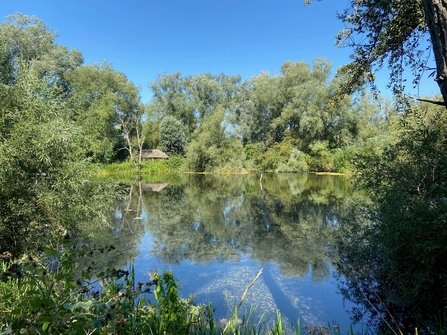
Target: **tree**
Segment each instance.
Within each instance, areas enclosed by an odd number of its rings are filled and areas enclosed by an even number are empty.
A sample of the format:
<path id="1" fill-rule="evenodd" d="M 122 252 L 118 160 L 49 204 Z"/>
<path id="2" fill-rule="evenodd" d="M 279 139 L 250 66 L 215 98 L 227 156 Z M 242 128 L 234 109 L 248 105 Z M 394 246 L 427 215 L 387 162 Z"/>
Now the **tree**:
<path id="1" fill-rule="evenodd" d="M 189 141 L 197 125 L 194 113 L 196 109 L 192 100 L 186 89 L 186 79 L 182 77 L 180 73 L 176 72 L 177 73 L 159 75 L 156 81 L 149 85 L 153 93 L 153 98 L 150 109 L 159 112 L 164 116 L 171 115 L 181 122 L 184 129 L 187 141 Z"/>
<path id="2" fill-rule="evenodd" d="M 87 66 L 82 66 L 66 74 L 67 81 L 71 89 L 69 97 L 70 104 L 73 110 L 72 116 L 76 123 L 82 127 L 83 131 L 79 144 L 84 155 L 97 162 L 111 162 L 116 156 L 119 150 L 125 150 L 129 155 L 133 163 L 137 166 L 141 165 L 139 153 L 143 146 L 142 125 L 141 118 L 145 111 L 140 101 L 139 89 L 128 80 L 125 75 L 112 69 L 110 65 L 104 63 Z"/>
<path id="3" fill-rule="evenodd" d="M 55 41 L 57 34 L 41 20 L 33 16 L 29 16 L 18 13 L 7 17 L 6 21 L 0 24 L 0 69 L 0 80 L 6 84 L 13 83 L 17 79 L 19 66 L 17 65 L 20 63 L 33 68 L 39 76 L 46 77 L 51 83 L 60 85 L 64 90 L 68 89 L 65 80 L 64 74 L 68 71 L 74 69 L 83 63 L 83 59 L 82 55 L 78 50 L 74 49 L 70 51 L 64 46 L 59 45 Z"/>
<path id="4" fill-rule="evenodd" d="M 294 146 L 306 153 L 310 153 L 310 146 L 317 141 L 327 141 L 330 149 L 344 147 L 352 143 L 357 135 L 358 116 L 353 111 L 350 97 L 336 100 L 334 97 L 340 84 L 339 78 L 330 80 L 331 63 L 325 59 L 317 58 L 311 66 L 304 62 L 285 62 L 281 68 L 281 75 L 271 77 L 265 72 L 253 78 L 251 85 L 247 89 L 248 93 L 245 105 L 240 117 L 239 124 L 246 143 L 262 143 L 269 148 L 273 148 L 274 143 L 279 143 L 291 138 L 295 141 Z"/>
<path id="5" fill-rule="evenodd" d="M 192 141 L 186 147 L 186 156 L 189 166 L 194 171 L 207 172 L 219 170 L 226 171 L 238 171 L 242 170 L 245 157 L 241 141 L 228 130 L 225 110 L 221 108 L 217 108 L 214 112 L 205 118 L 202 125 L 194 132 Z"/>
<path id="6" fill-rule="evenodd" d="M 316 58 L 311 69 L 308 63 L 300 62 L 295 63 L 287 62 L 282 65 L 283 74 L 281 83 L 285 104 L 279 116 L 272 121 L 273 128 L 279 128 L 292 133 L 301 143 L 301 151 L 309 152 L 311 144 L 317 141 L 328 141 L 330 148 L 346 146 L 356 135 L 357 116 L 351 112 L 350 97 L 334 100 L 337 88 L 340 84 L 338 80 L 330 80 L 331 63 L 327 59 Z"/>
<path id="7" fill-rule="evenodd" d="M 255 76 L 241 88 L 245 91 L 242 101 L 243 107 L 240 112 L 239 123 L 243 135 L 244 143 L 262 143 L 266 146 L 272 145 L 276 141 L 281 140 L 281 134 L 274 134 L 271 127 L 271 123 L 273 119 L 279 116 L 284 105 L 279 83 L 281 76 L 273 76 L 272 78 L 268 72 L 263 72 L 259 75 Z"/>
<path id="8" fill-rule="evenodd" d="M 81 129 L 70 119 L 64 93 L 50 82 L 50 78 L 41 78 L 35 69 L 22 66 L 16 72 L 15 83 L 10 85 L 0 84 L 0 213 L 0 252 L 9 251 L 16 257 L 26 250 L 33 250 L 42 241 L 48 242 L 48 234 L 57 229 L 74 229 L 82 221 L 87 218 L 91 224 L 101 213 L 101 206 L 107 206 L 111 198 L 109 193 L 99 189 L 88 181 L 88 175 L 85 168 L 85 162 L 77 159 L 76 152 L 76 139 Z"/>
<path id="9" fill-rule="evenodd" d="M 428 32 L 436 66 L 435 76 L 445 103 L 447 102 L 447 44 L 444 37 L 447 33 L 447 7 L 445 3 L 433 0 L 411 0 L 407 1 L 385 0 L 351 0 L 345 10 L 337 16 L 348 26 L 336 36 L 338 46 L 349 46 L 354 48 L 354 60 L 342 70 L 348 80 L 342 88 L 342 93 L 349 93 L 365 80 L 373 81 L 375 70 L 381 68 L 386 60 L 391 71 L 391 86 L 396 96 L 401 96 L 405 88 L 405 80 L 403 79 L 404 65 L 409 67 L 414 75 L 413 84 L 417 85 L 425 70 L 429 69 L 426 64 L 430 61 L 430 53 L 425 51 L 426 47 L 423 42 Z M 313 0 L 306 0 L 304 4 L 309 4 Z"/>
<path id="10" fill-rule="evenodd" d="M 155 104 L 150 103 L 145 105 L 145 120 L 142 126 L 142 129 L 144 141 L 144 146 L 147 148 L 157 148 L 160 142 L 159 129 L 161 121 L 163 117 L 162 112 L 158 111 Z"/>
<path id="11" fill-rule="evenodd" d="M 181 155 L 183 154 L 184 138 L 184 134 L 181 122 L 177 120 L 172 116 L 168 116 L 164 117 L 160 124 L 159 132 L 160 136 L 160 143 L 164 152 L 171 156 Z"/>
<path id="12" fill-rule="evenodd" d="M 150 85 L 153 92 L 153 98 L 150 109 L 156 111 L 164 116 L 170 115 L 181 122 L 185 133 L 186 142 L 189 142 L 193 133 L 202 123 L 205 118 L 214 111 L 215 108 L 220 107 L 227 111 L 231 114 L 235 114 L 239 104 L 239 92 L 240 76 L 212 75 L 208 73 L 204 74 L 198 74 L 194 76 L 183 77 L 177 72 L 172 74 L 164 74 L 158 77 L 156 81 Z"/>
<path id="13" fill-rule="evenodd" d="M 144 143 L 144 139 L 142 131 L 142 120 L 144 112 L 143 105 L 139 102 L 140 98 L 138 94 L 133 101 L 134 104 L 127 105 L 127 109 L 116 110 L 120 124 L 121 129 L 126 145 L 120 149 L 125 149 L 128 153 L 133 164 L 138 170 L 141 169 L 142 163 L 142 155 L 141 155 Z"/>
<path id="14" fill-rule="evenodd" d="M 338 265 L 346 278 L 345 285 L 348 289 L 344 292 L 353 300 L 371 310 L 371 301 L 375 308 L 385 312 L 387 308 L 399 323 L 410 330 L 428 320 L 434 320 L 438 312 L 445 309 L 447 281 L 443 264 L 447 262 L 447 249 L 445 242 L 447 235 L 447 207 L 445 201 L 447 193 L 447 166 L 445 158 L 447 154 L 445 143 L 447 138 L 447 120 L 444 108 L 424 103 L 412 109 L 402 120 L 395 144 L 388 145 L 382 153 L 357 158 L 356 170 L 361 173 L 358 181 L 369 193 L 373 201 L 365 206 L 361 212 L 356 212 L 354 217 L 340 221 L 347 234 L 338 244 L 341 259 Z"/>

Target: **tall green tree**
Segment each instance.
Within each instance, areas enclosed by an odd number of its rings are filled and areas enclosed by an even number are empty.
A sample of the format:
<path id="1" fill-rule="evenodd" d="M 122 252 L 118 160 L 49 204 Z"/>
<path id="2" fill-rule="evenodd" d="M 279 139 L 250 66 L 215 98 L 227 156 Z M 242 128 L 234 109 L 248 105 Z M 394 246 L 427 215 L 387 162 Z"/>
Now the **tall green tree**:
<path id="1" fill-rule="evenodd" d="M 308 151 L 311 144 L 317 141 L 328 141 L 330 148 L 346 146 L 356 135 L 356 125 L 358 121 L 351 108 L 350 97 L 335 101 L 333 97 L 339 84 L 338 80 L 331 80 L 330 75 L 332 65 L 327 59 L 316 59 L 311 70 L 309 64 L 301 62 L 294 63 L 288 62 L 284 63 L 282 67 L 283 74 L 281 84 L 284 95 L 285 106 L 278 117 L 273 120 L 272 124 L 273 128 L 280 129 L 284 132 L 288 131 L 301 142 L 301 150 Z"/>
<path id="2" fill-rule="evenodd" d="M 181 122 L 184 129 L 187 140 L 189 140 L 197 125 L 194 113 L 196 109 L 190 95 L 186 89 L 186 78 L 182 77 L 180 73 L 176 72 L 177 73 L 159 75 L 156 81 L 149 85 L 153 93 L 153 99 L 151 103 L 151 110 L 156 111 L 164 116 L 171 115 Z"/>
<path id="3" fill-rule="evenodd" d="M 189 168 L 195 171 L 208 171 L 208 172 L 221 170 L 224 171 L 238 171 L 242 169 L 245 160 L 245 156 L 241 140 L 232 134 L 228 127 L 228 123 L 226 119 L 226 113 L 224 109 L 218 107 L 214 112 L 205 118 L 201 126 L 194 132 L 192 141 L 186 147 L 186 156 Z"/>
<path id="4" fill-rule="evenodd" d="M 158 77 L 156 81 L 150 85 L 153 92 L 153 99 L 150 109 L 156 111 L 164 116 L 170 115 L 180 121 L 184 129 L 186 141 L 190 141 L 193 133 L 202 123 L 207 116 L 213 113 L 214 109 L 218 107 L 222 108 L 230 114 L 235 114 L 238 108 L 239 87 L 241 79 L 240 76 L 212 75 L 208 73 L 204 74 L 198 74 L 194 76 L 182 77 L 179 72 L 171 74 L 164 74 Z"/>
<path id="5" fill-rule="evenodd" d="M 79 143 L 82 153 L 96 162 L 110 162 L 115 159 L 120 150 L 125 150 L 135 164 L 139 165 L 139 154 L 144 141 L 142 134 L 142 119 L 144 112 L 144 108 L 140 101 L 139 89 L 127 79 L 125 75 L 112 69 L 110 65 L 105 63 L 88 66 L 82 66 L 66 74 L 67 80 L 71 90 L 69 100 L 73 111 L 72 117 L 83 130 Z"/>
<path id="6" fill-rule="evenodd" d="M 281 134 L 273 134 L 271 127 L 271 121 L 280 115 L 282 108 L 284 104 L 281 90 L 279 85 L 280 77 L 278 76 L 271 77 L 268 72 L 262 72 L 261 74 L 253 77 L 250 82 L 244 85 L 245 96 L 239 122 L 245 143 L 262 143 L 266 146 L 270 145 L 276 141 L 281 139 Z"/>
<path id="7" fill-rule="evenodd" d="M 6 84 L 13 83 L 17 79 L 19 66 L 17 65 L 20 63 L 33 68 L 39 76 L 47 77 L 51 83 L 60 85 L 66 90 L 68 89 L 65 79 L 65 73 L 69 70 L 75 69 L 83 63 L 83 58 L 81 53 L 77 49 L 70 50 L 56 43 L 57 34 L 41 20 L 34 16 L 29 16 L 18 13 L 17 14 L 8 16 L 4 22 L 0 24 L 0 69 L 0 80 Z"/>
<path id="8" fill-rule="evenodd" d="M 97 188 L 88 182 L 88 175 L 85 168 L 85 162 L 78 160 L 76 153 L 76 139 L 81 129 L 70 119 L 64 93 L 52 84 L 50 78 L 42 78 L 35 69 L 22 66 L 16 72 L 15 83 L 10 85 L 0 84 L 0 213 L 0 252 L 10 251 L 15 257 L 27 250 L 31 250 L 39 246 L 39 242 L 48 241 L 51 230 L 75 228 L 80 221 L 87 218 L 93 223 L 101 211 L 96 199 L 102 198 Z M 108 203 L 108 199 L 100 199 L 103 206 Z"/>
<path id="9" fill-rule="evenodd" d="M 160 134 L 160 142 L 162 149 L 166 153 L 171 156 L 182 155 L 184 151 L 184 135 L 182 126 L 180 121 L 175 119 L 173 116 L 169 116 L 164 117 L 160 124 L 159 132 Z"/>
<path id="10" fill-rule="evenodd" d="M 429 320 L 434 320 L 437 313 L 445 307 L 447 284 L 442 266 L 446 261 L 445 239 L 446 207 L 443 199 L 447 196 L 445 185 L 446 165 L 445 139 L 447 133 L 445 113 L 447 98 L 446 72 L 447 45 L 445 37 L 447 30 L 447 4 L 433 0 L 395 1 L 363 1 L 353 0 L 339 17 L 347 27 L 337 35 L 338 44 L 354 47 L 354 60 L 343 69 L 342 74 L 346 80 L 340 89 L 343 94 L 350 92 L 365 80 L 373 80 L 375 71 L 387 62 L 391 73 L 391 86 L 403 112 L 396 117 L 398 127 L 392 142 L 385 147 L 383 153 L 375 152 L 359 157 L 358 162 L 359 182 L 370 190 L 373 201 L 352 220 L 344 220 L 350 236 L 340 245 L 342 258 L 339 264 L 348 278 L 346 294 L 369 309 L 372 302 L 376 308 L 384 312 L 389 311 L 398 322 L 397 326 L 404 326 L 411 330 Z M 425 71 L 430 70 L 441 91 L 444 107 L 435 107 L 422 104 L 418 106 L 401 99 L 405 92 L 405 80 L 403 74 L 406 67 L 411 69 L 413 76 L 413 84 L 417 85 Z M 434 56 L 435 68 L 431 68 L 431 51 Z M 424 44 L 428 34 L 429 48 Z"/>

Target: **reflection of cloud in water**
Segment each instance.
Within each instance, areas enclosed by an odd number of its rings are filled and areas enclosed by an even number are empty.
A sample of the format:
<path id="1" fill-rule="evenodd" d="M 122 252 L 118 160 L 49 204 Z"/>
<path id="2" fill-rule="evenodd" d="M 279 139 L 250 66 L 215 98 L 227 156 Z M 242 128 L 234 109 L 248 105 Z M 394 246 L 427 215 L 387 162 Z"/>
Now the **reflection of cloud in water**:
<path id="1" fill-rule="evenodd" d="M 221 270 L 213 273 L 212 278 L 207 274 L 200 274 L 199 277 L 208 277 L 207 284 L 199 288 L 195 293 L 197 298 L 203 301 L 218 301 L 225 302 L 226 306 L 217 306 L 216 312 L 216 316 L 221 317 L 227 317 L 229 312 L 229 308 L 234 308 L 239 302 L 246 288 L 253 280 L 257 273 L 253 267 L 247 266 L 237 266 L 225 267 Z M 261 275 L 257 282 L 249 290 L 242 306 L 241 311 L 257 304 L 257 310 L 260 314 L 274 310 L 278 308 L 275 304 L 272 296 L 266 287 Z"/>
<path id="2" fill-rule="evenodd" d="M 285 326 L 296 325 L 297 320 L 301 319 L 301 324 L 314 325 L 324 325 L 331 321 L 330 316 L 319 308 L 321 302 L 312 297 L 313 294 L 310 279 L 303 280 L 296 278 L 282 278 L 278 269 L 273 266 L 267 266 L 258 280 L 249 290 L 240 311 L 240 316 L 252 306 L 256 306 L 256 312 L 257 318 L 263 315 L 263 320 L 275 320 L 276 310 L 280 310 Z M 194 293 L 197 302 L 213 302 L 216 309 L 215 315 L 217 319 L 226 318 L 230 312 L 229 307 L 234 308 L 239 302 L 245 289 L 253 280 L 259 269 L 249 265 L 234 265 L 222 264 L 220 269 L 213 268 L 213 272 L 197 273 L 195 279 L 195 283 L 198 287 Z M 217 300 L 222 303 L 216 305 Z"/>
<path id="3" fill-rule="evenodd" d="M 280 310 L 285 327 L 295 326 L 299 318 L 302 325 L 326 325 L 335 321 L 340 325 L 342 331 L 349 329 L 350 321 L 344 305 L 340 296 L 336 292 L 335 284 L 330 280 L 323 282 L 316 282 L 312 280 L 312 272 L 302 277 L 293 276 L 288 278 L 282 276 L 279 267 L 272 263 L 268 263 L 263 265 L 246 257 L 242 256 L 240 262 L 226 262 L 213 261 L 207 264 L 197 264 L 193 262 L 183 261 L 179 265 L 167 264 L 161 264 L 150 252 L 151 238 L 143 238 L 143 242 L 139 249 L 141 258 L 135 258 L 136 280 L 147 280 L 147 272 L 155 269 L 159 271 L 172 270 L 174 274 L 181 284 L 180 293 L 184 297 L 194 294 L 196 303 L 212 303 L 215 310 L 215 316 L 217 320 L 228 318 L 232 308 L 237 306 L 246 288 L 253 280 L 262 266 L 264 268 L 263 272 L 256 283 L 250 288 L 239 313 L 240 318 L 252 306 L 256 307 L 256 318 L 263 316 L 264 321 L 274 321 L 276 317 L 276 310 Z"/>

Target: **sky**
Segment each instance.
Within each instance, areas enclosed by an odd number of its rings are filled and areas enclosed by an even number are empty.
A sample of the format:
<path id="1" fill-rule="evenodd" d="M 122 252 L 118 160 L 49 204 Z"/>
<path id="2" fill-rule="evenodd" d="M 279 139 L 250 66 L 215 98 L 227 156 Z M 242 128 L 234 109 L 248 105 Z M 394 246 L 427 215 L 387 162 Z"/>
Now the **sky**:
<path id="1" fill-rule="evenodd" d="M 336 13 L 341 11 L 349 4 L 349 0 L 331 0 L 315 1 L 311 6 L 304 6 L 304 0 L 107 0 L 21 0 L 5 1 L 0 5 L 0 20 L 4 21 L 6 16 L 18 12 L 39 18 L 59 34 L 56 42 L 71 49 L 78 49 L 84 55 L 84 63 L 88 65 L 106 61 L 117 71 L 124 73 L 130 81 L 141 88 L 142 103 L 150 102 L 152 95 L 148 85 L 156 80 L 158 75 L 178 71 L 184 76 L 202 73 L 238 75 L 247 80 L 265 70 L 272 75 L 280 74 L 281 64 L 287 61 L 303 61 L 311 64 L 316 57 L 328 58 L 333 64 L 333 75 L 339 66 L 349 63 L 352 49 L 335 47 L 335 35 L 345 26 L 336 17 Z M 433 80 L 425 79 L 417 90 L 410 92 L 424 96 L 439 94 L 439 90 Z M 387 75 L 384 71 L 378 75 L 378 84 L 382 94 L 387 95 Z"/>

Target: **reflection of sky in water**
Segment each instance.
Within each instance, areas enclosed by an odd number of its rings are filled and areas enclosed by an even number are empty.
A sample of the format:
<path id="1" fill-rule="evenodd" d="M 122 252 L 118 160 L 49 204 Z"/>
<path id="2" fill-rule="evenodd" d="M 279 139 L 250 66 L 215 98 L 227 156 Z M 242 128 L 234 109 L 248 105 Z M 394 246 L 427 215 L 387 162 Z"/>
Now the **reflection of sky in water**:
<path id="1" fill-rule="evenodd" d="M 239 302 L 245 289 L 255 277 L 262 267 L 263 273 L 255 284 L 250 289 L 241 308 L 240 315 L 251 306 L 257 306 L 257 317 L 264 315 L 263 320 L 268 321 L 275 320 L 275 310 L 280 309 L 285 325 L 295 325 L 299 318 L 302 325 L 326 325 L 335 321 L 340 325 L 342 333 L 347 332 L 350 324 L 349 316 L 346 310 L 350 310 L 350 305 L 342 301 L 341 295 L 337 293 L 335 280 L 331 278 L 327 281 L 319 282 L 312 281 L 312 272 L 307 273 L 304 277 L 284 277 L 274 263 L 261 264 L 242 254 L 239 262 L 224 261 L 226 262 L 212 261 L 207 264 L 197 264 L 183 260 L 179 265 L 167 264 L 162 264 L 151 254 L 155 241 L 148 231 L 143 237 L 139 246 L 139 257 L 135 259 L 136 281 L 148 281 L 148 272 L 156 269 L 160 272 L 167 269 L 172 271 L 182 285 L 180 290 L 183 297 L 187 297 L 193 293 L 196 303 L 206 303 L 211 302 L 215 308 L 215 315 L 218 320 L 229 317 L 230 307 L 234 308 Z"/>

